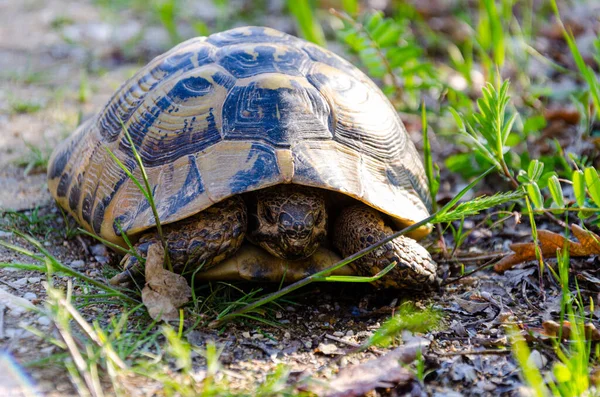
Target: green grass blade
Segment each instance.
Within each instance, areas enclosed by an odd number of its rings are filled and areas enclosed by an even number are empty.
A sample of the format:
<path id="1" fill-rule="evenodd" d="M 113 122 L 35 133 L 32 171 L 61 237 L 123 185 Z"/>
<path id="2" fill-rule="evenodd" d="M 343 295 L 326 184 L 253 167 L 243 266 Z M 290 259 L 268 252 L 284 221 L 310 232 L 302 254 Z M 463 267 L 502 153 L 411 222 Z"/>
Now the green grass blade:
<path id="1" fill-rule="evenodd" d="M 371 282 L 378 280 L 394 268 L 398 263 L 394 261 L 387 266 L 382 270 L 375 275 L 370 277 L 364 276 L 349 276 L 337 275 L 321 277 L 315 278 L 315 281 L 332 282 L 356 282 L 360 283 Z"/>
<path id="2" fill-rule="evenodd" d="M 290 11 L 295 18 L 299 29 L 303 37 L 307 40 L 322 46 L 326 46 L 326 42 L 324 34 L 320 25 L 314 14 L 310 1 L 304 0 L 299 1 L 297 0 L 288 0 L 287 4 Z"/>

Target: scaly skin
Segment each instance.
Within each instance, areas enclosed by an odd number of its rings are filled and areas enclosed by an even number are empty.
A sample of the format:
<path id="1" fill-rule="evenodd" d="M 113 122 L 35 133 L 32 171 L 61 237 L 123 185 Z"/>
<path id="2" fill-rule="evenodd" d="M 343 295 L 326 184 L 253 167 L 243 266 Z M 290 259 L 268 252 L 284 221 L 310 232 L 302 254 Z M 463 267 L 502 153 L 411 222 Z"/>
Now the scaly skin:
<path id="1" fill-rule="evenodd" d="M 255 222 L 251 222 L 254 226 L 248 233 L 249 240 L 279 258 L 290 260 L 299 260 L 308 258 L 312 255 L 326 238 L 327 230 L 327 214 L 325 206 L 325 197 L 321 190 L 298 185 L 279 185 L 255 192 L 256 211 L 250 215 L 254 217 Z"/>
<path id="2" fill-rule="evenodd" d="M 247 212 L 245 204 L 240 196 L 235 196 L 216 204 L 196 215 L 178 222 L 163 226 L 163 234 L 166 240 L 170 259 L 174 272 L 182 274 L 189 274 L 194 272 L 198 266 L 208 269 L 212 267 L 235 254 L 243 243 L 247 227 Z M 140 273 L 140 268 L 136 257 L 127 254 L 122 261 L 125 271 L 111 280 L 111 284 L 120 284 L 127 283 L 131 275 L 135 276 Z M 145 258 L 149 247 L 154 244 L 162 244 L 156 231 L 143 235 L 134 247 L 140 256 Z"/>
<path id="3" fill-rule="evenodd" d="M 246 234 L 247 224 L 247 212 L 246 205 L 240 196 L 235 196 L 217 204 L 190 218 L 162 227 L 175 273 L 191 274 L 202 264 L 202 271 L 197 275 L 197 279 L 247 279 L 263 281 L 276 281 L 284 277 L 289 282 L 332 265 L 339 259 L 336 254 L 320 246 L 326 236 L 327 217 L 324 194 L 317 189 L 294 185 L 284 185 L 261 190 L 250 197 L 250 215 L 253 219 L 252 229 L 247 232 L 251 241 L 265 249 L 248 246 L 240 250 Z M 436 284 L 436 265 L 427 251 L 413 239 L 401 236 L 352 263 L 349 268 L 343 269 L 341 274 L 374 275 L 394 261 L 398 264 L 375 284 L 379 287 L 417 290 L 426 289 Z M 376 210 L 363 204 L 355 204 L 342 210 L 335 222 L 333 236 L 333 245 L 345 258 L 392 234 L 393 230 L 385 224 L 384 216 Z M 128 255 L 122 260 L 127 270 L 110 281 L 114 284 L 123 284 L 141 270 L 135 257 Z M 157 232 L 145 234 L 134 247 L 144 258 L 152 244 L 161 244 Z"/>
<path id="4" fill-rule="evenodd" d="M 436 284 L 436 270 L 437 266 L 427 251 L 413 239 L 402 236 L 385 244 L 379 248 L 350 264 L 359 275 L 371 276 L 376 274 L 395 260 L 398 264 L 383 277 L 376 282 L 377 286 L 401 289 L 422 290 Z M 393 234 L 393 230 L 385 224 L 382 214 L 374 209 L 363 204 L 356 204 L 342 210 L 335 223 L 333 241 L 334 246 L 345 258 Z"/>

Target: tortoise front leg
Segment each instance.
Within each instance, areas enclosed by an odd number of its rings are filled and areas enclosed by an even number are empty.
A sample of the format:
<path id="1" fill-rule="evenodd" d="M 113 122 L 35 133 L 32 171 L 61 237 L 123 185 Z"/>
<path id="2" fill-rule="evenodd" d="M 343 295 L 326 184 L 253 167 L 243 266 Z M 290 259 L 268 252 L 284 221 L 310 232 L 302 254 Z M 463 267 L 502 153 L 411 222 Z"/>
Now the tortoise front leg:
<path id="1" fill-rule="evenodd" d="M 240 196 L 235 196 L 216 204 L 193 216 L 163 227 L 163 234 L 167 244 L 169 256 L 174 272 L 186 275 L 193 273 L 200 265 L 204 269 L 208 269 L 235 254 L 242 244 L 247 230 L 247 212 L 245 204 Z M 121 262 L 125 270 L 110 280 L 111 284 L 118 285 L 128 283 L 132 277 L 142 275 L 142 268 L 135 256 L 127 254 Z M 140 257 L 145 258 L 150 246 L 154 244 L 162 244 L 157 232 L 153 232 L 143 235 L 134 247 Z"/>
<path id="2" fill-rule="evenodd" d="M 368 276 L 375 275 L 395 260 L 398 264 L 388 273 L 373 284 L 381 287 L 402 288 L 414 290 L 420 290 L 425 289 L 437 282 L 436 272 L 437 266 L 427 251 L 413 239 L 403 236 L 387 243 L 350 264 L 359 275 Z M 363 204 L 358 204 L 345 208 L 339 215 L 335 223 L 333 239 L 334 246 L 345 258 L 393 234 L 393 230 L 385 224 L 382 214 L 374 209 Z"/>

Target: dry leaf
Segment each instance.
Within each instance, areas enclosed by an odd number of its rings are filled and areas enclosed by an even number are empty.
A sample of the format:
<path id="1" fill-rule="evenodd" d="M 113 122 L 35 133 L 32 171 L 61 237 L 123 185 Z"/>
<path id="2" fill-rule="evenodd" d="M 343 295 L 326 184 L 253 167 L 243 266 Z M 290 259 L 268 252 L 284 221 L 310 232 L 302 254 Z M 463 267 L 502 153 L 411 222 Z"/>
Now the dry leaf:
<path id="1" fill-rule="evenodd" d="M 310 391 L 320 396 L 337 397 L 346 397 L 361 396 L 368 392 L 377 388 L 387 388 L 399 385 L 406 385 L 414 379 L 414 373 L 404 366 L 413 361 L 416 357 L 416 353 L 418 349 L 423 349 L 428 344 L 420 342 L 399 347 L 380 357 L 358 365 L 353 365 L 342 369 L 337 377 L 326 384 L 314 384 Z"/>
<path id="2" fill-rule="evenodd" d="M 581 115 L 577 109 L 573 108 L 558 108 L 554 109 L 546 109 L 544 112 L 544 117 L 549 121 L 553 121 L 558 120 L 566 122 L 567 124 L 576 125 L 580 122 Z"/>
<path id="3" fill-rule="evenodd" d="M 551 320 L 543 321 L 542 325 L 545 335 L 552 337 L 558 337 L 561 328 L 560 324 Z M 586 339 L 590 339 L 593 341 L 600 341 L 600 332 L 590 321 L 584 325 Z M 563 321 L 562 330 L 562 338 L 566 340 L 570 339 L 572 327 L 570 321 Z"/>
<path id="4" fill-rule="evenodd" d="M 149 247 L 145 268 L 145 274 L 146 284 L 142 291 L 142 300 L 147 309 L 150 316 L 154 319 L 160 319 L 166 321 L 177 320 L 179 316 L 178 308 L 188 302 L 192 295 L 191 289 L 184 277 L 169 271 L 163 268 L 164 258 L 164 248 L 158 244 L 154 244 Z"/>
<path id="5" fill-rule="evenodd" d="M 556 257 L 557 249 L 562 249 L 567 245 L 569 246 L 570 256 L 575 257 L 594 255 L 600 254 L 600 237 L 594 233 L 583 229 L 576 224 L 572 224 L 571 229 L 574 235 L 580 242 L 572 241 L 561 235 L 550 231 L 542 230 L 538 230 L 538 234 L 539 244 L 542 255 L 546 258 L 552 258 Z M 517 264 L 536 259 L 534 242 L 528 243 L 520 243 L 512 244 L 509 248 L 515 252 L 505 257 L 495 264 L 494 270 L 498 272 L 503 272 L 510 269 Z"/>

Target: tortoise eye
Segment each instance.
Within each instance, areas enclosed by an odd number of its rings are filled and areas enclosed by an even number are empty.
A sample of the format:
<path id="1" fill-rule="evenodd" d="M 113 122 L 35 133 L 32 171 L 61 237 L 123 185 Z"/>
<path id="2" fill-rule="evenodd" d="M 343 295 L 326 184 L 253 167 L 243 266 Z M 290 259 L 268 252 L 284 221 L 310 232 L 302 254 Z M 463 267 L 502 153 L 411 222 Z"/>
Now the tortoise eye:
<path id="1" fill-rule="evenodd" d="M 287 228 L 292 226 L 293 224 L 293 218 L 288 214 L 284 212 L 285 213 L 281 213 L 279 217 L 279 223 L 285 227 Z"/>

